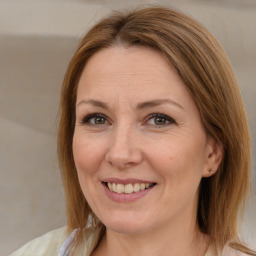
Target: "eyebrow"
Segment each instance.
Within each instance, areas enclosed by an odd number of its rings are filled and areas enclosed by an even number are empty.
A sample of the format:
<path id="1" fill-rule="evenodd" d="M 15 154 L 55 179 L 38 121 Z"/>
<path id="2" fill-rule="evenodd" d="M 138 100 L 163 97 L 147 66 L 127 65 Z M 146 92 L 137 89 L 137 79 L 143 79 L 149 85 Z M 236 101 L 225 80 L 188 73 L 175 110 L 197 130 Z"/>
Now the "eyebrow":
<path id="1" fill-rule="evenodd" d="M 108 109 L 108 105 L 106 103 L 96 100 L 91 99 L 88 99 L 80 101 L 76 106 L 77 106 L 77 107 L 82 104 L 88 104 L 98 107 L 106 109 Z"/>
<path id="2" fill-rule="evenodd" d="M 164 104 L 169 104 L 174 105 L 179 108 L 184 110 L 184 107 L 178 103 L 170 99 L 155 99 L 157 100 L 153 100 L 147 101 L 137 104 L 136 108 L 142 110 L 140 109 L 150 108 Z M 109 109 L 108 104 L 97 100 L 91 99 L 81 100 L 77 105 L 77 107 L 82 104 L 88 104 L 105 109 Z"/>
<path id="3" fill-rule="evenodd" d="M 184 110 L 184 107 L 178 103 L 170 99 L 157 99 L 155 100 L 143 102 L 138 104 L 137 107 L 138 109 L 142 109 L 149 108 L 157 106 L 164 104 L 168 104 L 175 105 L 175 106 Z"/>

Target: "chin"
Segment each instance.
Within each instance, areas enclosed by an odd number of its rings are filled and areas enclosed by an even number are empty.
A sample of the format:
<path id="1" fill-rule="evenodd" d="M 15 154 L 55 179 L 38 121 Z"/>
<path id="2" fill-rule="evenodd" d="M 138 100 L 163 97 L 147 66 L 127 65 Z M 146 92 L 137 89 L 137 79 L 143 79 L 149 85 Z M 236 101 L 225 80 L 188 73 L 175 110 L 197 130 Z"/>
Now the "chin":
<path id="1" fill-rule="evenodd" d="M 106 226 L 106 228 L 113 231 L 117 233 L 129 235 L 139 234 L 145 232 L 145 227 L 143 228 L 136 226 L 127 225 L 121 224 L 123 225 L 114 225 Z"/>
<path id="2" fill-rule="evenodd" d="M 144 221 L 143 222 L 136 220 L 135 216 L 134 219 L 135 220 L 128 220 L 124 218 L 119 218 L 116 220 L 109 221 L 105 222 L 105 224 L 106 228 L 115 232 L 125 234 L 137 234 L 145 232 L 147 229 L 147 227 Z"/>

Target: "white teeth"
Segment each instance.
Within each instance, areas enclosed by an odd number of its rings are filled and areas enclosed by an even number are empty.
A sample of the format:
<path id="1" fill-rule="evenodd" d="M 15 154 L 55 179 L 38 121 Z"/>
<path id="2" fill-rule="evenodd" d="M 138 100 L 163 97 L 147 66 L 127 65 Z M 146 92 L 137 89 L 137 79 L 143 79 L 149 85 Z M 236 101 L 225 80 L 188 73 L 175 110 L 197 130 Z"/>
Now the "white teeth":
<path id="1" fill-rule="evenodd" d="M 107 184 L 110 190 L 112 191 L 112 183 L 107 182 L 109 183 Z"/>
<path id="2" fill-rule="evenodd" d="M 128 194 L 141 191 L 146 189 L 152 186 L 154 184 L 152 183 L 144 183 L 126 184 L 127 185 L 122 184 L 112 183 L 108 182 L 107 185 L 110 191 L 118 193 L 124 193 Z"/>
<path id="3" fill-rule="evenodd" d="M 136 183 L 137 184 L 134 184 L 133 188 L 134 192 L 136 192 L 140 191 L 140 184 Z"/>
<path id="4" fill-rule="evenodd" d="M 140 190 L 144 190 L 146 186 L 146 184 L 145 183 L 141 183 L 140 186 Z"/>
<path id="5" fill-rule="evenodd" d="M 128 184 L 124 186 L 125 190 L 125 193 L 128 194 L 133 193 L 133 189 L 134 191 L 133 186 L 132 184 Z"/>
<path id="6" fill-rule="evenodd" d="M 123 184 L 117 184 L 116 188 L 117 186 L 117 193 L 124 193 L 125 192 L 125 188 Z"/>

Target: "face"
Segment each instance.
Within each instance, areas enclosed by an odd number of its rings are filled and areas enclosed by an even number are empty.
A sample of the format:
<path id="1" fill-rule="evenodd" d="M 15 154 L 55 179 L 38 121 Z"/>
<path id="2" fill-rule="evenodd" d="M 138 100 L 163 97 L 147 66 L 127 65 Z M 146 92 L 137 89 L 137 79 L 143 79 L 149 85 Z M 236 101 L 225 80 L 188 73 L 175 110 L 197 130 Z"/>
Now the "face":
<path id="1" fill-rule="evenodd" d="M 127 48 L 120 46 L 101 50 L 91 57 L 84 69 L 78 85 L 76 109 L 76 123 L 73 141 L 73 153 L 80 184 L 85 197 L 93 211 L 109 230 L 130 234 L 148 232 L 173 225 L 181 225 L 195 221 L 197 207 L 198 187 L 203 176 L 211 175 L 206 171 L 210 168 L 217 169 L 217 164 L 214 156 L 215 142 L 207 136 L 201 121 L 199 112 L 196 105 L 183 82 L 175 70 L 165 59 L 161 54 L 154 50 L 142 47 L 131 47 Z"/>

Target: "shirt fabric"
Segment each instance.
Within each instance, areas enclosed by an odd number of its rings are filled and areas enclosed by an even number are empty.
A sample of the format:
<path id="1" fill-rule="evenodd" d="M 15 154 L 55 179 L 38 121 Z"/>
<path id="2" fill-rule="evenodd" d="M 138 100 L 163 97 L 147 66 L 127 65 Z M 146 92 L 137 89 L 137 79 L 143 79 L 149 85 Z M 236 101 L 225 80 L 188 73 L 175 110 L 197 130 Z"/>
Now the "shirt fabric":
<path id="1" fill-rule="evenodd" d="M 75 229 L 68 237 L 66 234 L 66 229 L 65 227 L 57 229 L 47 233 L 44 235 L 33 240 L 29 242 L 13 253 L 9 256 L 68 256 L 72 246 L 72 242 L 76 232 Z M 98 234 L 96 233 L 94 234 L 92 233 L 85 242 L 82 251 L 75 256 L 90 256 L 94 248 L 95 242 L 98 238 Z M 237 251 L 231 248 L 226 246 L 220 256 L 246 256 L 246 254 Z M 213 256 L 213 251 L 210 245 L 205 255 L 206 256 Z"/>

